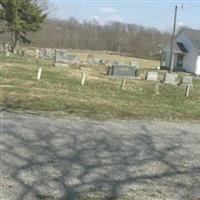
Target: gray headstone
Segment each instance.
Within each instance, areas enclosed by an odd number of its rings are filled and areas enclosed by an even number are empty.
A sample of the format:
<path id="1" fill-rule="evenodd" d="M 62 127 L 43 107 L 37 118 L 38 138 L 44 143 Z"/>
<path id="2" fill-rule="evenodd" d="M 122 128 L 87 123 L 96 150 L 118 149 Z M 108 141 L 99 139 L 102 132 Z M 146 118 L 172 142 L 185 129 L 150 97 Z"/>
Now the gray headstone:
<path id="1" fill-rule="evenodd" d="M 147 75 L 147 80 L 150 81 L 157 81 L 158 79 L 158 72 L 148 72 Z"/>
<path id="2" fill-rule="evenodd" d="M 89 54 L 87 58 L 87 60 L 88 64 L 92 64 L 91 65 L 95 64 L 95 59 L 94 55 L 90 54 Z"/>
<path id="3" fill-rule="evenodd" d="M 55 50 L 53 49 L 46 48 L 42 50 L 43 55 L 42 56 L 43 58 L 47 58 L 52 59 L 55 57 Z"/>
<path id="4" fill-rule="evenodd" d="M 119 65 L 111 65 L 113 66 L 109 66 L 108 69 L 107 73 L 108 75 L 117 76 L 121 76 L 134 77 L 136 76 L 136 72 L 137 68 L 135 66 Z"/>
<path id="5" fill-rule="evenodd" d="M 192 83 L 192 76 L 184 76 L 182 79 L 181 85 L 185 86 L 189 85 L 190 86 L 194 85 Z"/>
<path id="6" fill-rule="evenodd" d="M 176 77 L 177 79 L 177 75 L 169 73 L 168 72 L 165 76 L 165 78 L 164 82 L 168 84 L 171 84 L 176 85 L 177 84 Z"/>
<path id="7" fill-rule="evenodd" d="M 64 63 L 66 63 L 73 62 L 77 60 L 77 56 L 66 53 L 64 50 L 56 50 L 56 53 L 55 62 Z"/>
<path id="8" fill-rule="evenodd" d="M 45 52 L 44 54 L 45 50 L 44 48 L 41 48 L 39 53 L 39 57 L 42 58 L 44 58 Z"/>
<path id="9" fill-rule="evenodd" d="M 57 66 L 64 66 L 68 67 L 69 65 L 67 64 L 71 63 L 76 62 L 79 60 L 77 56 L 69 54 L 63 50 L 56 50 L 55 53 L 55 61 L 54 65 Z"/>

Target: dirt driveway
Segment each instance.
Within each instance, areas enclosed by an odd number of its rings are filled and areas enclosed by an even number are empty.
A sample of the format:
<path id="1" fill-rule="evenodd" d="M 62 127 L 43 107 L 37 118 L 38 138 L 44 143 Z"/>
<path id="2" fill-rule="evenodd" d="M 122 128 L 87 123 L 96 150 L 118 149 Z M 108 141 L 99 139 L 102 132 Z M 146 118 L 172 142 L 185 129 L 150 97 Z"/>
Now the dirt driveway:
<path id="1" fill-rule="evenodd" d="M 61 119 L 42 117 L 37 116 L 16 114 L 3 112 L 1 115 L 1 124 L 0 169 L 1 173 L 0 180 L 0 199 L 10 200 L 37 199 L 67 199 L 71 200 L 82 199 L 124 199 L 149 200 L 200 199 L 200 124 L 196 123 L 181 124 L 161 122 L 133 121 L 116 121 L 99 122 L 87 119 L 83 119 L 72 117 Z"/>

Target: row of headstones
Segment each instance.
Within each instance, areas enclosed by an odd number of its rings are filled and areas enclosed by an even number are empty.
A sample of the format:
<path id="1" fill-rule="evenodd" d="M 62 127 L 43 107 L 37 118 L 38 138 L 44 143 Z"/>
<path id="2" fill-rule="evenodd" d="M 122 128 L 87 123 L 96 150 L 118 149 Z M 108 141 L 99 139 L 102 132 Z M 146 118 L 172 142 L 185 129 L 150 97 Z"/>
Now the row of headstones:
<path id="1" fill-rule="evenodd" d="M 192 86 L 192 76 L 183 76 L 181 81 L 179 84 L 177 81 L 178 76 L 176 74 L 166 73 L 163 81 L 162 82 L 169 84 L 177 85 L 180 84 L 185 86 L 190 85 L 188 86 Z M 151 81 L 159 81 L 158 78 L 158 72 L 148 72 L 147 75 L 146 80 Z"/>
<path id="2" fill-rule="evenodd" d="M 35 48 L 25 48 L 18 51 L 19 55 L 26 56 L 28 56 L 38 58 L 54 59 L 54 65 L 57 66 L 67 66 L 67 64 L 73 62 L 77 62 L 79 61 L 79 57 L 75 55 L 70 54 L 65 50 L 59 49 L 43 48 L 39 49 Z M 95 64 L 97 63 L 94 56 L 91 54 L 89 54 L 87 58 L 87 64 Z"/>
<path id="3" fill-rule="evenodd" d="M 54 59 L 56 63 L 65 63 L 69 62 L 76 61 L 78 60 L 78 56 L 73 55 L 68 53 L 67 51 L 63 49 L 59 49 L 43 48 L 37 49 L 39 48 L 22 48 L 24 49 L 20 49 L 18 53 L 23 56 L 28 56 L 38 58 L 43 58 Z M 88 59 L 87 61 L 91 63 L 94 63 L 94 57 L 93 57 L 90 55 L 88 55 Z"/>
<path id="4" fill-rule="evenodd" d="M 17 54 L 23 56 L 27 56 L 36 58 L 53 59 L 55 56 L 55 51 L 54 49 L 46 48 L 39 48 L 41 49 L 35 48 L 21 48 L 23 49 L 19 49 L 17 52 Z"/>

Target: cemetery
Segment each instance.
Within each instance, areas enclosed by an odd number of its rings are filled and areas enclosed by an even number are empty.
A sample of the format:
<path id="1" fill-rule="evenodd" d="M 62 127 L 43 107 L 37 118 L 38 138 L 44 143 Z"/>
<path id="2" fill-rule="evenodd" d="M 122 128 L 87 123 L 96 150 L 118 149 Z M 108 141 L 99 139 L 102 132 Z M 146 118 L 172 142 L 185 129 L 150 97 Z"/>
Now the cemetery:
<path id="1" fill-rule="evenodd" d="M 41 50 L 38 56 L 37 50 L 37 57 L 33 57 L 29 50 L 29 56 L 23 55 L 9 56 L 1 55 L 1 67 L 3 74 L 1 74 L 2 91 L 3 95 L 0 98 L 0 104 L 2 109 L 15 109 L 28 110 L 34 112 L 57 112 L 58 110 L 64 114 L 72 114 L 96 118 L 139 118 L 150 118 L 186 120 L 197 120 L 200 116 L 200 80 L 196 77 L 183 72 L 173 73 L 169 73 L 163 70 L 156 70 L 157 62 L 141 59 L 134 59 L 134 63 L 137 63 L 137 67 L 133 65 L 133 58 L 106 54 L 98 52 L 89 52 L 56 50 L 52 51 L 48 49 L 43 54 L 45 58 L 41 58 Z M 111 66 L 106 65 L 107 61 L 111 63 L 117 61 Z M 97 62 L 97 60 L 102 60 L 105 62 Z"/>
<path id="2" fill-rule="evenodd" d="M 199 25 L 200 12 L 192 10 L 199 7 L 191 2 L 169 2 L 162 7 L 161 2 L 107 1 L 66 1 L 38 0 L 0 0 L 0 72 L 1 90 L 0 101 L 1 123 L 1 154 L 0 199 L 5 200 L 46 200 L 151 200 L 200 200 L 200 144 L 200 30 L 195 30 Z"/>

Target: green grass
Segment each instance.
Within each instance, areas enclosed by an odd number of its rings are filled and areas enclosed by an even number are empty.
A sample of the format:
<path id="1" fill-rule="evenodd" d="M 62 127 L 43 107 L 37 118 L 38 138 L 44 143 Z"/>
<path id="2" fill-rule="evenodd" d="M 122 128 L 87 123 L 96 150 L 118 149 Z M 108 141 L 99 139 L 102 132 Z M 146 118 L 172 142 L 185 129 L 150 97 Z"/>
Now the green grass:
<path id="1" fill-rule="evenodd" d="M 2 94 L 0 98 L 0 104 L 4 107 L 6 106 L 10 109 L 14 109 L 26 111 L 41 112 L 45 111 L 65 114 L 69 114 L 100 119 L 116 118 L 127 119 L 125 118 L 144 119 L 154 119 L 156 118 L 166 120 L 200 120 L 200 80 L 194 80 L 194 86 L 190 98 L 185 98 L 185 88 L 177 86 L 162 84 L 159 90 L 159 95 L 155 95 L 155 83 L 148 82 L 144 80 L 137 81 L 127 80 L 124 90 L 120 90 L 121 78 L 110 78 L 105 75 L 105 65 L 98 65 L 91 67 L 91 70 L 87 72 L 86 82 L 84 86 L 80 86 L 81 72 L 77 67 L 73 67 L 66 69 L 52 67 L 52 60 L 44 60 L 15 57 L 0 57 L 1 61 L 0 63 L 1 69 L 0 74 L 1 88 Z M 42 77 L 40 81 L 36 80 L 38 66 L 43 67 Z"/>

